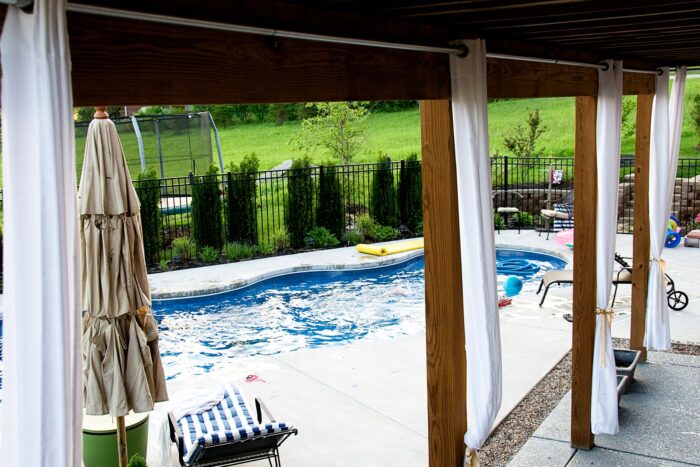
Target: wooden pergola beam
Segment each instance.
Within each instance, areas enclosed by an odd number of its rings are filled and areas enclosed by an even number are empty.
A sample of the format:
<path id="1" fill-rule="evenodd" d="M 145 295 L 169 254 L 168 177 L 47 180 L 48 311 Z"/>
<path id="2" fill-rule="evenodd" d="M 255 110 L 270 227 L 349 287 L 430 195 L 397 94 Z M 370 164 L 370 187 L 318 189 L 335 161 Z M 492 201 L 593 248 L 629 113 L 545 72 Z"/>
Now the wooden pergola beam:
<path id="1" fill-rule="evenodd" d="M 634 198 L 633 255 L 632 290 L 630 349 L 642 351 L 643 361 L 646 361 L 646 350 L 643 345 L 648 288 L 650 249 L 649 210 L 649 170 L 651 119 L 653 100 L 653 95 L 640 95 L 637 100 L 636 140 L 635 159 Z"/>
<path id="2" fill-rule="evenodd" d="M 447 56 L 443 55 L 269 38 L 258 36 L 72 13 L 68 17 L 72 64 L 73 93 L 75 106 L 121 105 L 260 103 L 360 100 L 437 100 L 450 98 L 449 65 Z M 488 93 L 490 98 L 593 96 L 597 94 L 597 71 L 592 69 L 541 63 L 488 59 Z M 653 94 L 654 75 L 625 73 L 624 94 Z"/>
<path id="3" fill-rule="evenodd" d="M 461 270 L 455 154 L 450 100 L 422 101 L 420 105 L 421 123 L 425 256 L 425 297 L 428 405 L 429 463 L 431 467 L 461 467 L 464 453 L 463 437 L 467 427 L 466 396 L 466 361 L 463 312 Z"/>
<path id="4" fill-rule="evenodd" d="M 596 164 L 596 132 L 597 100 L 594 96 L 576 97 L 576 107 L 574 185 L 575 198 L 574 207 L 574 224 L 575 238 L 573 280 L 573 290 L 572 371 L 571 442 L 572 448 L 591 449 L 593 445 L 593 436 L 591 432 L 591 396 L 593 357 L 595 333 L 596 279 L 596 200 L 597 185 Z"/>

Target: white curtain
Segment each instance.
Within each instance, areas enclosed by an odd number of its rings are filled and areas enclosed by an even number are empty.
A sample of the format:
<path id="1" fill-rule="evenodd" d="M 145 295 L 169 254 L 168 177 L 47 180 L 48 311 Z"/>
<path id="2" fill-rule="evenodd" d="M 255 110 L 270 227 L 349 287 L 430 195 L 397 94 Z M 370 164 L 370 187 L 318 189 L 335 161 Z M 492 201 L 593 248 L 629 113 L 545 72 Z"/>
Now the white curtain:
<path id="1" fill-rule="evenodd" d="M 649 275 L 646 320 L 646 332 L 644 342 L 645 347 L 650 350 L 669 350 L 671 346 L 669 313 L 665 289 L 666 285 L 664 274 L 665 264 L 661 257 L 664 247 L 674 188 L 679 151 L 683 114 L 683 101 L 687 68 L 678 66 L 672 91 L 669 99 L 669 68 L 664 68 L 661 75 L 656 77 L 656 85 L 652 117 L 650 157 L 649 209 L 651 252 L 651 263 Z"/>
<path id="2" fill-rule="evenodd" d="M 34 13 L 28 14 L 14 7 L 8 7 L 0 44 L 2 67 L 2 149 L 4 193 L 4 357 L 1 466 L 38 466 L 77 467 L 81 465 L 82 386 L 81 377 L 79 284 L 76 273 L 79 262 L 73 116 L 68 41 L 65 16 L 65 0 L 42 0 L 34 2 Z"/>
<path id="3" fill-rule="evenodd" d="M 467 390 L 468 430 L 464 437 L 468 450 L 479 449 L 489 434 L 501 403 L 502 382 L 500 336 L 495 261 L 495 247 L 491 190 L 491 176 L 487 116 L 487 95 L 485 45 L 482 40 L 468 40 L 459 42 L 468 46 L 469 54 L 463 58 L 450 56 L 453 119 L 456 160 L 460 236 L 467 364 Z"/>
<path id="4" fill-rule="evenodd" d="M 608 70 L 599 70 L 599 83 L 597 105 L 596 144 L 597 179 L 596 244 L 596 285 L 597 295 L 596 326 L 592 382 L 591 429 L 594 434 L 613 434 L 618 432 L 617 379 L 611 335 L 611 328 L 613 313 L 610 304 L 611 279 L 613 275 L 616 241 L 621 122 L 622 118 L 622 87 L 623 81 L 622 62 L 607 60 Z"/>

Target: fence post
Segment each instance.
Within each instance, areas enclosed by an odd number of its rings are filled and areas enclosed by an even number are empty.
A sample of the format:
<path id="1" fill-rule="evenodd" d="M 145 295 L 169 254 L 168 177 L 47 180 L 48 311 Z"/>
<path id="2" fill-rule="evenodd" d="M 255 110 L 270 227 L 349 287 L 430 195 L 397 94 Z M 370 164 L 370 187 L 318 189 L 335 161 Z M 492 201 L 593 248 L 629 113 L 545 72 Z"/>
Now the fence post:
<path id="1" fill-rule="evenodd" d="M 503 194 L 501 202 L 501 207 L 508 207 L 508 202 L 507 198 L 508 196 L 508 187 L 509 183 L 508 176 L 508 156 L 504 156 L 504 170 L 503 185 L 502 194 Z"/>

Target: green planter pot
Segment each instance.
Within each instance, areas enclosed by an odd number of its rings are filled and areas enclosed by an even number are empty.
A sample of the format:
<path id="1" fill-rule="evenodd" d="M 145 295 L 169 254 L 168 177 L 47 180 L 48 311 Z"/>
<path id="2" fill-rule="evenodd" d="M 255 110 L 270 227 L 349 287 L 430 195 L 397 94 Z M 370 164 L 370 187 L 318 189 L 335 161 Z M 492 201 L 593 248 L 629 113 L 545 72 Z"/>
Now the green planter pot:
<path id="1" fill-rule="evenodd" d="M 84 416 L 83 423 L 83 467 L 118 467 L 118 454 L 116 434 L 116 418 L 108 415 L 102 416 Z M 131 413 L 125 417 L 127 437 L 127 447 L 129 460 L 134 454 L 138 453 L 147 458 L 148 430 L 149 413 Z"/>

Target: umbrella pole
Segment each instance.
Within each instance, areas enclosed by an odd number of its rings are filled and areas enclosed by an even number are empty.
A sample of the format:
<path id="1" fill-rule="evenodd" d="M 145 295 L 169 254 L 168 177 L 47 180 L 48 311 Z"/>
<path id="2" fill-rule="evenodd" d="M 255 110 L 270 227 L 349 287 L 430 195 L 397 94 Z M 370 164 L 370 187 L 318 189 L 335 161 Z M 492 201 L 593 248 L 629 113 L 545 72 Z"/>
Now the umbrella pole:
<path id="1" fill-rule="evenodd" d="M 127 467 L 128 462 L 127 443 L 126 434 L 125 419 L 124 415 L 116 417 L 117 427 L 117 439 L 118 449 L 119 463 L 119 467 Z"/>

